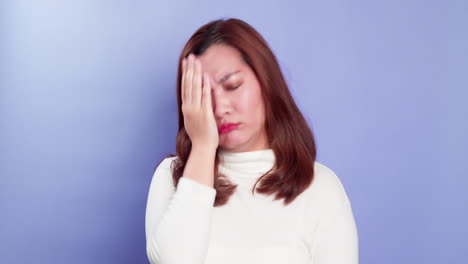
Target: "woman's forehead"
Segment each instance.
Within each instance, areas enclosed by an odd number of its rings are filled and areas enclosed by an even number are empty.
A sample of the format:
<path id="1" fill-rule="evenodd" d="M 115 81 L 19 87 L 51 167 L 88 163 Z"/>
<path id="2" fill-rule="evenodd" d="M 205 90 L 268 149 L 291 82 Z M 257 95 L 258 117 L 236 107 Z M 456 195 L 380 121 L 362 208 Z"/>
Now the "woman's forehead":
<path id="1" fill-rule="evenodd" d="M 240 73 L 244 70 L 245 64 L 242 59 L 241 54 L 237 49 L 227 45 L 221 44 L 214 44 L 208 48 L 205 52 L 198 57 L 202 65 L 202 71 L 208 73 L 212 82 L 217 83 L 227 80 L 228 77 L 233 77 Z"/>
<path id="2" fill-rule="evenodd" d="M 203 54 L 199 56 L 200 60 L 202 64 L 202 67 L 213 73 L 215 72 L 219 74 L 224 74 L 220 71 L 234 70 L 232 69 L 224 69 L 227 67 L 233 67 L 238 68 L 241 63 L 242 63 L 242 59 L 240 53 L 236 49 L 229 46 L 223 45 L 213 45 L 206 50 Z"/>

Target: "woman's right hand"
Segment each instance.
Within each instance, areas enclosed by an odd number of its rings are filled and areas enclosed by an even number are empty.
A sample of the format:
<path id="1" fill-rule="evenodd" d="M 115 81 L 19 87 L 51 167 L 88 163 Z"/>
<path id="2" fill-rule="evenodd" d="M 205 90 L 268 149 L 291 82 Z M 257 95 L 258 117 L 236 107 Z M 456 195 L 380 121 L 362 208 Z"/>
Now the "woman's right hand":
<path id="1" fill-rule="evenodd" d="M 217 127 L 213 112 L 211 96 L 211 88 L 207 73 L 202 73 L 201 63 L 194 54 L 191 54 L 182 61 L 182 76 L 181 85 L 182 111 L 184 118 L 184 123 L 185 129 L 192 143 L 192 149 L 195 147 L 217 149 L 219 142 L 219 136 Z"/>

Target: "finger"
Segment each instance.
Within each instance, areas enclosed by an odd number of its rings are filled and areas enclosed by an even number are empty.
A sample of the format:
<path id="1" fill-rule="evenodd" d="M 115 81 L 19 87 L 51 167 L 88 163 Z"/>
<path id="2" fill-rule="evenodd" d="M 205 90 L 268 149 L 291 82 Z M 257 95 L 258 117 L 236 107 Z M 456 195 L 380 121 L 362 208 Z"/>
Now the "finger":
<path id="1" fill-rule="evenodd" d="M 211 111 L 212 111 L 212 105 L 211 90 L 211 86 L 208 75 L 209 74 L 205 73 L 203 75 L 203 90 L 202 105 L 202 109 L 204 106 L 206 110 Z"/>
<path id="2" fill-rule="evenodd" d="M 185 82 L 186 86 L 185 90 L 186 88 L 185 94 L 186 92 L 186 102 L 187 104 L 191 104 L 192 102 L 192 87 L 194 71 L 193 66 L 193 56 L 191 53 L 188 58 L 187 65 L 186 79 Z"/>
<path id="3" fill-rule="evenodd" d="M 194 75 L 192 87 L 192 102 L 197 108 L 198 110 L 201 106 L 201 100 L 202 86 L 202 82 L 201 63 L 200 62 L 197 58 L 194 62 Z"/>
<path id="4" fill-rule="evenodd" d="M 187 60 L 185 57 L 182 62 L 182 69 L 181 86 L 181 91 L 182 105 L 185 101 L 186 103 L 186 90 L 185 86 L 186 82 L 185 83 L 186 73 Z"/>

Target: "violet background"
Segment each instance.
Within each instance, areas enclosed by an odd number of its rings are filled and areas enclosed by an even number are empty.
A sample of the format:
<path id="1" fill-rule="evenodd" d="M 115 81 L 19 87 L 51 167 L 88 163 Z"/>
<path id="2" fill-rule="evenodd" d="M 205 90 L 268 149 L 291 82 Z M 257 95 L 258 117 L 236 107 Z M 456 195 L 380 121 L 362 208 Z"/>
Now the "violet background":
<path id="1" fill-rule="evenodd" d="M 351 201 L 359 233 L 360 263 L 466 263 L 468 259 L 468 154 L 468 107 L 468 1 L 417 1 L 413 0 L 375 1 L 264 1 L 128 1 L 45 1 L 5 0 L 0 5 L 0 263 L 147 263 L 144 232 L 144 219 L 148 188 L 156 165 L 166 154 L 175 152 L 177 125 L 175 93 L 176 62 L 181 49 L 192 33 L 204 23 L 222 17 L 238 17 L 251 24 L 264 36 L 278 58 L 295 100 L 310 123 L 318 144 L 318 161 L 331 168 L 340 178 Z"/>

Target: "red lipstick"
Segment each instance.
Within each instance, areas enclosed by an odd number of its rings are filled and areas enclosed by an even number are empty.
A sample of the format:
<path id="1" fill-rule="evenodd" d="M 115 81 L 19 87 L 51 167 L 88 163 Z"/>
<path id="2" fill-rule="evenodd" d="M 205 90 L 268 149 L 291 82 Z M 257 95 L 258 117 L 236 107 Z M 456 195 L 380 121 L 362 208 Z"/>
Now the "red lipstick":
<path id="1" fill-rule="evenodd" d="M 239 124 L 239 123 L 225 123 L 220 126 L 219 131 L 220 134 L 224 134 L 229 132 L 237 128 Z"/>

